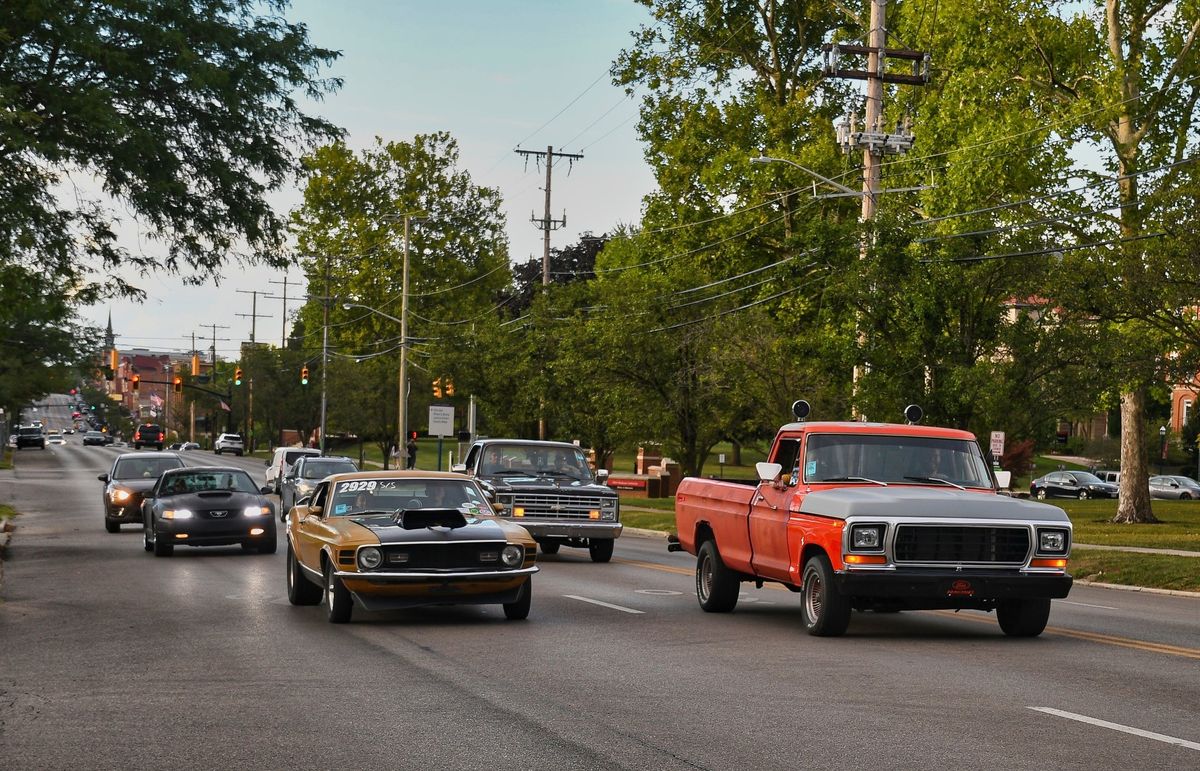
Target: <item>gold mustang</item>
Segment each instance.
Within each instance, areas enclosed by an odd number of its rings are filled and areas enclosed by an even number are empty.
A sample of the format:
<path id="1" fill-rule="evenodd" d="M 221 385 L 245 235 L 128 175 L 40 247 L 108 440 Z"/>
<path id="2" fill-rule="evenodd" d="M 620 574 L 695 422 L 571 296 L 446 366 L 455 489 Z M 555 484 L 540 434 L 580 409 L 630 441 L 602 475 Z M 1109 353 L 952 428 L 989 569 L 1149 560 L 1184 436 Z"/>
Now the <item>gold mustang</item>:
<path id="1" fill-rule="evenodd" d="M 474 479 L 455 473 L 397 470 L 338 474 L 322 480 L 310 497 L 300 499 L 287 515 L 287 584 L 289 601 L 294 605 L 316 605 L 324 598 L 330 622 L 348 623 L 355 605 L 370 611 L 447 604 L 501 604 L 508 619 L 526 619 L 530 609 L 532 576 L 535 572 L 536 543 L 523 527 L 492 517 L 492 505 Z"/>

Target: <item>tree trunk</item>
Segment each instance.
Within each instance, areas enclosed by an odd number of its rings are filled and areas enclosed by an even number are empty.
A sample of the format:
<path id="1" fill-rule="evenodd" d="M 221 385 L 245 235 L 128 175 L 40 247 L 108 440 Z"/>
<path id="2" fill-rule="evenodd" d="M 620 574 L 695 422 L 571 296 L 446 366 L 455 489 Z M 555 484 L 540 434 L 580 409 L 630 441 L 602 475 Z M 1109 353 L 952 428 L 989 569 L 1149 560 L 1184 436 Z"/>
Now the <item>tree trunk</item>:
<path id="1" fill-rule="evenodd" d="M 1145 390 L 1139 387 L 1121 395 L 1121 463 L 1120 494 L 1117 512 L 1112 521 L 1116 523 L 1149 523 L 1158 522 L 1152 512 L 1149 493 L 1145 436 L 1144 409 Z"/>

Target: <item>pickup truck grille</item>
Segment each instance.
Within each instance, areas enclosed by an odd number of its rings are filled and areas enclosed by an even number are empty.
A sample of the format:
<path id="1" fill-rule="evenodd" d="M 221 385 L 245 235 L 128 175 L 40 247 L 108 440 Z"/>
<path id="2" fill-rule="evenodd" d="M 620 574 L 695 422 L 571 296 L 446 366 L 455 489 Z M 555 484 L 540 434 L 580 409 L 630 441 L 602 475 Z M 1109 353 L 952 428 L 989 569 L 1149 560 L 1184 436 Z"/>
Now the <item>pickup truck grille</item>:
<path id="1" fill-rule="evenodd" d="M 385 571 L 442 569 L 446 570 L 481 569 L 495 570 L 506 568 L 498 556 L 507 543 L 502 541 L 492 543 L 423 543 L 404 545 L 388 545 L 383 547 L 384 558 L 378 570 Z"/>
<path id="2" fill-rule="evenodd" d="M 981 527 L 946 525 L 900 525 L 897 529 L 894 552 L 896 562 L 939 563 L 1023 564 L 1030 547 L 1028 529 L 1021 527 Z"/>
<path id="3" fill-rule="evenodd" d="M 590 516 L 589 512 L 601 509 L 603 498 L 599 496 L 562 496 L 550 494 L 515 494 L 512 506 L 524 508 L 526 517 L 577 519 L 587 520 Z"/>

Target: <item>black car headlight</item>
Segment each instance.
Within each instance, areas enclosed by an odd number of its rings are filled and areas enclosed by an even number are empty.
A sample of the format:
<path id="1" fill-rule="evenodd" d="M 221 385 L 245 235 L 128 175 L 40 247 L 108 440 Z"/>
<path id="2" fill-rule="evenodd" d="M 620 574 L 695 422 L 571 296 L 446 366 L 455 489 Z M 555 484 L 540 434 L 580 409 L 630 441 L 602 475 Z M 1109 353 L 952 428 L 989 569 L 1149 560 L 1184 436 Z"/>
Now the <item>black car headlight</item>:
<path id="1" fill-rule="evenodd" d="M 881 524 L 870 524 L 868 525 L 852 525 L 849 544 L 851 551 L 882 551 L 885 525 Z"/>
<path id="2" fill-rule="evenodd" d="M 358 560 L 360 567 L 368 570 L 378 568 L 382 562 L 383 558 L 382 553 L 378 547 L 363 547 L 358 552 Z"/>
<path id="3" fill-rule="evenodd" d="M 1069 547 L 1069 533 L 1066 529 L 1058 528 L 1038 528 L 1038 554 L 1065 555 Z"/>
<path id="4" fill-rule="evenodd" d="M 524 550 L 521 546 L 510 544 L 501 549 L 501 559 L 504 564 L 509 567 L 516 567 L 522 563 L 524 555 Z"/>

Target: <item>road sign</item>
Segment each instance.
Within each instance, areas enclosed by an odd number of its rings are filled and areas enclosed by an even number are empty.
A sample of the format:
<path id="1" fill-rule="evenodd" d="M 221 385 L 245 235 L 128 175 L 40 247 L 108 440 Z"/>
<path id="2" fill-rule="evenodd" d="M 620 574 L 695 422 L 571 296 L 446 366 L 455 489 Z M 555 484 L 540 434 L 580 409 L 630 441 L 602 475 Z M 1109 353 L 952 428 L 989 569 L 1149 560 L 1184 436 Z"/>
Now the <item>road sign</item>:
<path id="1" fill-rule="evenodd" d="M 993 457 L 998 458 L 1002 456 L 1004 452 L 1005 442 L 1005 433 L 1002 431 L 992 431 L 990 437 L 990 450 Z"/>
<path id="2" fill-rule="evenodd" d="M 454 413 L 455 411 L 453 406 L 432 405 L 429 408 L 429 434 L 433 436 L 444 437 L 452 436 L 454 433 Z"/>

